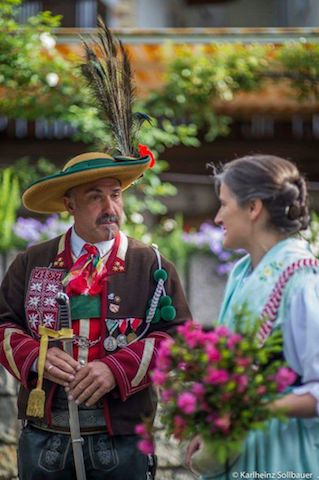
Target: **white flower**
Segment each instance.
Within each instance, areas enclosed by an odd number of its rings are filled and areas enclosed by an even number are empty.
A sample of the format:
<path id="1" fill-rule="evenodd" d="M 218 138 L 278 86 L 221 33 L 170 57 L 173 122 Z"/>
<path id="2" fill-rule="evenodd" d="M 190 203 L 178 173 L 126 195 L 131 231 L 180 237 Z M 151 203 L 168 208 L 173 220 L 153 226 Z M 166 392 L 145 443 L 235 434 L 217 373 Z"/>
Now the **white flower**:
<path id="1" fill-rule="evenodd" d="M 164 231 L 168 232 L 172 232 L 176 226 L 177 225 L 175 220 L 173 219 L 166 219 L 163 224 L 163 227 Z"/>
<path id="2" fill-rule="evenodd" d="M 31 284 L 31 291 L 41 292 L 41 282 L 35 282 Z"/>
<path id="3" fill-rule="evenodd" d="M 144 222 L 144 218 L 143 215 L 137 212 L 136 212 L 131 215 L 131 221 L 136 224 L 142 224 Z"/>
<path id="4" fill-rule="evenodd" d="M 29 321 L 32 328 L 36 328 L 38 323 L 39 323 L 39 315 L 35 313 L 33 313 L 29 315 Z"/>
<path id="5" fill-rule="evenodd" d="M 53 314 L 47 313 L 48 314 L 44 314 L 43 322 L 46 327 L 52 327 L 54 323 L 54 318 Z"/>
<path id="6" fill-rule="evenodd" d="M 47 292 L 51 292 L 56 293 L 58 289 L 57 285 L 53 284 L 54 283 L 49 283 L 46 288 Z"/>
<path id="7" fill-rule="evenodd" d="M 48 297 L 48 299 L 47 297 L 44 301 L 44 305 L 47 307 L 49 306 L 54 307 L 56 302 L 55 303 L 55 299 L 53 298 Z"/>
<path id="8" fill-rule="evenodd" d="M 50 87 L 54 87 L 58 84 L 59 80 L 59 76 L 55 72 L 51 72 L 46 75 L 46 80 L 48 84 Z"/>
<path id="9" fill-rule="evenodd" d="M 30 297 L 29 301 L 28 302 L 29 306 L 32 306 L 37 307 L 40 301 L 40 297 L 37 297 L 33 296 L 35 297 Z"/>
<path id="10" fill-rule="evenodd" d="M 54 48 L 56 44 L 56 42 L 54 38 L 47 32 L 42 32 L 39 37 L 43 47 L 49 50 Z"/>

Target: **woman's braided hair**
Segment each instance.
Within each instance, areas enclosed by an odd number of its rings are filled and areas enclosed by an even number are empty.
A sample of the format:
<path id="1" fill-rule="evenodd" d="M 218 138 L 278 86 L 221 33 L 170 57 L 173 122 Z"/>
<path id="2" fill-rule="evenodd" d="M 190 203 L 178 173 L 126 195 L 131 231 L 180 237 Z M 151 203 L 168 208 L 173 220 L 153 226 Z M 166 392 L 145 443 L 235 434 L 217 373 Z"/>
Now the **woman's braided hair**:
<path id="1" fill-rule="evenodd" d="M 242 207 L 250 201 L 257 198 L 261 199 L 269 214 L 269 221 L 272 226 L 282 232 L 290 234 L 296 233 L 308 227 L 310 219 L 308 204 L 308 194 L 305 180 L 295 165 L 291 162 L 280 157 L 268 155 L 255 155 L 251 156 L 247 156 L 234 160 L 226 164 L 221 172 L 214 175 L 216 187 L 218 191 L 222 182 L 233 192 L 238 202 Z"/>

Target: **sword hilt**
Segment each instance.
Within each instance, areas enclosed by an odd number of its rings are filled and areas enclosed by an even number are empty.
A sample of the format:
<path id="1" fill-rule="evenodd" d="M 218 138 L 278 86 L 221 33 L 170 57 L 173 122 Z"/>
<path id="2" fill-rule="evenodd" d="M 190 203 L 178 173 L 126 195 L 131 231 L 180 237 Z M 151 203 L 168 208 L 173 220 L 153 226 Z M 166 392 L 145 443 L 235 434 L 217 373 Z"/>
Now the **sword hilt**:
<path id="1" fill-rule="evenodd" d="M 61 291 L 57 293 L 55 298 L 59 306 L 59 318 L 60 328 L 71 328 L 72 326 L 71 314 L 69 296 L 64 292 Z"/>

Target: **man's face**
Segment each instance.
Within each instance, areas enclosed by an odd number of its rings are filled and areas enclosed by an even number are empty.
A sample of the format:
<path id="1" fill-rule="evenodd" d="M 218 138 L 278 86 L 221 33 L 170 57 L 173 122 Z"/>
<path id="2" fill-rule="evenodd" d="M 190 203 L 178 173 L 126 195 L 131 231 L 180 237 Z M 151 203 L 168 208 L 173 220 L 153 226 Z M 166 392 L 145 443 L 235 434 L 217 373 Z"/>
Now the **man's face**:
<path id="1" fill-rule="evenodd" d="M 123 203 L 121 190 L 119 181 L 112 178 L 103 178 L 92 182 L 72 188 L 68 194 L 64 198 L 65 206 L 67 210 L 74 218 L 74 224 L 76 232 L 82 239 L 90 243 L 96 243 L 115 238 L 119 230 L 123 215 Z"/>

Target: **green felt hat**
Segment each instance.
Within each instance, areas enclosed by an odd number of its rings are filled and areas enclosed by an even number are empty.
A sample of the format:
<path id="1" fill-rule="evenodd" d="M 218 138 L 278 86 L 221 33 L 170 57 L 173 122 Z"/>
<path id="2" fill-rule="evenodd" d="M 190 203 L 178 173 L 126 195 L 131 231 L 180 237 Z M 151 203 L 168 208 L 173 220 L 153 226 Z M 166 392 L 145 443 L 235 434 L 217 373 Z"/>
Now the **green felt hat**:
<path id="1" fill-rule="evenodd" d="M 64 200 L 65 193 L 71 188 L 88 183 L 101 178 L 116 178 L 120 183 L 122 191 L 126 189 L 145 172 L 151 163 L 151 159 L 149 155 L 138 158 L 113 157 L 107 154 L 98 152 L 91 152 L 83 154 L 77 156 L 68 161 L 61 171 L 52 175 L 43 178 L 31 184 L 24 193 L 22 198 L 24 206 L 32 211 L 40 213 L 56 213 L 65 211 Z"/>

